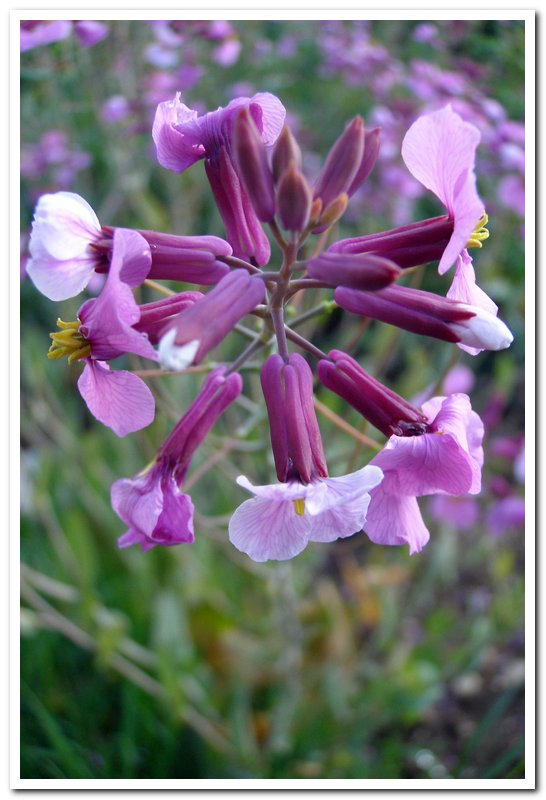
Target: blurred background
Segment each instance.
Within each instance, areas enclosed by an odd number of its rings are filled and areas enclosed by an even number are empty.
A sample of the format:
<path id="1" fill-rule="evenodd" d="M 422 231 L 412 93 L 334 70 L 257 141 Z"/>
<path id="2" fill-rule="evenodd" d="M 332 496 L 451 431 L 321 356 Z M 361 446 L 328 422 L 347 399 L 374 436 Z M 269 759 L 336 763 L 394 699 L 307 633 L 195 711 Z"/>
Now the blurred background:
<path id="1" fill-rule="evenodd" d="M 524 254 L 524 23 L 516 21 L 215 21 L 25 23 L 21 86 L 22 538 L 22 620 L 21 778 L 523 778 Z M 200 375 L 149 378 L 160 412 L 148 429 L 121 440 L 91 417 L 75 386 L 82 366 L 46 360 L 49 336 L 57 318 L 74 319 L 82 297 L 55 304 L 39 294 L 24 273 L 34 203 L 44 191 L 77 191 L 92 205 L 102 223 L 186 234 L 224 233 L 200 163 L 180 176 L 161 169 L 155 159 L 150 129 L 157 104 L 180 91 L 185 104 L 202 112 L 263 90 L 277 94 L 288 110 L 288 121 L 304 149 L 304 170 L 312 180 L 332 143 L 355 113 L 382 130 L 382 148 L 374 171 L 347 211 L 335 238 L 373 232 L 444 212 L 406 170 L 399 153 L 404 133 L 420 113 L 450 104 L 483 134 L 477 157 L 478 186 L 489 215 L 490 240 L 473 253 L 478 282 L 493 298 L 516 339 L 508 351 L 471 357 L 454 347 L 335 311 L 309 321 L 300 330 L 324 350 L 348 348 L 364 367 L 410 400 L 433 392 L 467 391 L 486 428 L 483 492 L 478 496 L 424 498 L 419 502 L 432 536 L 423 553 L 410 557 L 406 549 L 374 546 L 363 533 L 329 545 L 314 544 L 292 562 L 256 564 L 229 545 L 226 524 L 234 507 L 246 498 L 233 479 L 243 472 L 256 484 L 274 480 L 268 430 L 257 371 L 245 371 L 245 398 L 229 409 L 198 453 L 188 479 L 196 509 L 196 544 L 146 552 L 116 549 L 124 526 L 110 508 L 110 484 L 147 464 L 202 382 Z M 332 475 L 358 469 L 374 455 L 358 434 L 381 438 L 338 398 L 319 388 L 319 419 Z M 410 284 L 445 294 L 452 280 L 430 265 L 411 275 Z M 212 356 L 219 361 L 235 358 L 245 343 L 235 332 Z M 141 299 L 159 299 L 144 288 Z M 310 297 L 311 306 L 329 293 Z"/>

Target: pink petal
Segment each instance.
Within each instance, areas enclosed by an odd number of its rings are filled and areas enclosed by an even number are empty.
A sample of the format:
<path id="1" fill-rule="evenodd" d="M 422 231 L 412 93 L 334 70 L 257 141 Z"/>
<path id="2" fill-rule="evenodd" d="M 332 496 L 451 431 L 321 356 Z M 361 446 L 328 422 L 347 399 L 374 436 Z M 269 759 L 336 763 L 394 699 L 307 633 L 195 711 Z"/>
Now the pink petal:
<path id="1" fill-rule="evenodd" d="M 229 523 L 229 539 L 236 548 L 250 556 L 254 561 L 261 562 L 269 560 L 287 560 L 297 555 L 306 547 L 310 528 L 310 518 L 309 514 L 297 515 L 292 501 L 288 500 L 281 501 L 258 497 L 246 501 L 236 509 Z"/>
<path id="2" fill-rule="evenodd" d="M 498 308 L 491 298 L 476 284 L 476 277 L 471 258 L 467 251 L 463 250 L 457 261 L 456 271 L 451 286 L 446 295 L 449 299 L 459 301 L 466 304 L 480 308 L 495 316 L 498 314 Z M 459 343 L 458 347 L 472 355 L 476 355 L 484 350 Z"/>
<path id="3" fill-rule="evenodd" d="M 100 237 L 101 227 L 98 218 L 90 205 L 79 195 L 68 192 L 58 192 L 41 196 L 36 206 L 29 248 L 31 256 L 35 255 L 36 247 L 40 254 L 48 253 L 50 257 L 63 261 L 83 256 L 89 257 L 88 245 Z"/>
<path id="4" fill-rule="evenodd" d="M 268 146 L 273 145 L 278 137 L 283 127 L 286 115 L 286 111 L 282 103 L 274 94 L 267 93 L 258 93 L 253 96 L 250 101 L 250 110 L 255 119 L 265 145 Z M 259 106 L 261 114 L 257 115 L 253 109 L 253 105 Z M 261 118 L 256 120 L 256 115 Z"/>
<path id="5" fill-rule="evenodd" d="M 90 411 L 98 420 L 110 428 L 120 437 L 145 427 L 153 421 L 155 412 L 155 403 L 152 393 L 141 379 L 132 373 L 124 370 L 112 372 L 106 363 L 98 361 L 94 362 L 89 359 L 78 381 L 78 388 Z"/>
<path id="6" fill-rule="evenodd" d="M 157 108 L 152 130 L 152 136 L 156 147 L 158 162 L 165 168 L 175 172 L 182 172 L 204 156 L 204 149 L 196 143 L 194 138 L 187 137 L 185 133 L 178 130 L 175 125 L 182 125 L 187 122 L 194 122 L 197 118 L 197 113 L 181 103 L 178 94 L 174 100 L 160 103 Z"/>
<path id="7" fill-rule="evenodd" d="M 157 472 L 152 471 L 146 475 L 130 479 L 126 478 L 117 480 L 111 487 L 111 500 L 113 509 L 124 522 L 139 535 L 152 533 L 162 512 L 163 504 L 163 494 L 161 486 L 161 477 Z"/>
<path id="8" fill-rule="evenodd" d="M 466 245 L 485 207 L 476 192 L 474 170 L 475 154 L 480 138 L 480 133 L 474 126 L 466 122 L 448 106 L 443 109 L 420 117 L 409 129 L 402 144 L 402 156 L 410 173 L 442 201 L 454 222 L 454 231 L 439 264 L 439 271 L 442 275 L 454 262 Z"/>
<path id="9" fill-rule="evenodd" d="M 400 496 L 386 491 L 383 483 L 371 492 L 371 500 L 364 529 L 371 541 L 378 544 L 387 545 L 401 545 L 408 544 L 410 555 L 420 551 L 429 540 L 429 533 L 424 523 L 415 497 Z"/>
<path id="10" fill-rule="evenodd" d="M 370 501 L 370 494 L 365 494 L 352 500 L 348 500 L 343 503 L 332 507 L 315 516 L 311 516 L 311 528 L 309 534 L 309 541 L 326 543 L 350 536 L 361 530 L 364 524 Z"/>
<path id="11" fill-rule="evenodd" d="M 28 260 L 26 267 L 26 271 L 36 287 L 43 295 L 54 301 L 65 300 L 77 296 L 87 285 L 94 274 L 97 261 L 95 256 L 83 257 L 78 257 L 70 260 L 60 261 L 42 253 L 35 249 L 35 255 Z"/>

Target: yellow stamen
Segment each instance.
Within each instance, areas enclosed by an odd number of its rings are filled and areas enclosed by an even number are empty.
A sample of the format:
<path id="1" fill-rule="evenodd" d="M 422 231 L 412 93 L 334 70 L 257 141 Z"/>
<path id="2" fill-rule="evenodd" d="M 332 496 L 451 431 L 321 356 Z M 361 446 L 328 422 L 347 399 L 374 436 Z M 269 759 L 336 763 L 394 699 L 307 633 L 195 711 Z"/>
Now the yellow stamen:
<path id="1" fill-rule="evenodd" d="M 55 360 L 64 356 L 68 356 L 68 362 L 71 363 L 77 360 L 89 357 L 91 353 L 91 347 L 87 339 L 81 335 L 79 331 L 81 322 L 78 320 L 71 322 L 65 322 L 59 318 L 56 322 L 61 331 L 49 333 L 52 343 L 47 355 L 49 359 Z"/>
<path id="2" fill-rule="evenodd" d="M 490 234 L 486 227 L 488 223 L 488 214 L 484 211 L 477 223 L 466 246 L 467 248 L 474 247 L 482 248 L 482 242 L 488 238 Z"/>
<path id="3" fill-rule="evenodd" d="M 304 515 L 305 511 L 305 499 L 303 498 L 298 498 L 293 500 L 295 511 L 297 515 Z"/>

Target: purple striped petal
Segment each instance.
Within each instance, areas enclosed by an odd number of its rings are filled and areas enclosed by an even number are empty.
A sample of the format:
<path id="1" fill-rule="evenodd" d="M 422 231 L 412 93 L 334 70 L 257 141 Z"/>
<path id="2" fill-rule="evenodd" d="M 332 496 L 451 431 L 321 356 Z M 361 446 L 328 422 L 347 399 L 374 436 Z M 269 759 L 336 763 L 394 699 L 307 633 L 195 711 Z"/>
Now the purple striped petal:
<path id="1" fill-rule="evenodd" d="M 152 393 L 139 377 L 128 371 L 111 371 L 107 363 L 87 359 L 87 363 L 78 381 L 78 388 L 90 411 L 100 422 L 109 427 L 120 437 L 148 426 L 153 420 L 155 412 L 155 403 Z"/>
<path id="2" fill-rule="evenodd" d="M 415 497 L 402 496 L 390 493 L 386 488 L 387 480 L 387 475 L 384 482 L 372 491 L 364 531 L 373 543 L 384 545 L 398 546 L 408 544 L 410 555 L 420 551 L 429 540 L 429 533 L 424 523 Z"/>

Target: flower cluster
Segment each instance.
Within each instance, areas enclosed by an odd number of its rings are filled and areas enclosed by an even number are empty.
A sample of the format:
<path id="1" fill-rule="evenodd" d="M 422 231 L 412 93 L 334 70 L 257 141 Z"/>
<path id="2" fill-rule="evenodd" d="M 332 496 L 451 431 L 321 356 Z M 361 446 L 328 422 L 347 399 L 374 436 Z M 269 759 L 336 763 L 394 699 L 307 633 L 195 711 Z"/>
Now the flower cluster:
<path id="1" fill-rule="evenodd" d="M 202 160 L 227 237 L 178 235 L 103 225 L 83 198 L 66 192 L 41 196 L 35 212 L 27 271 L 37 288 L 53 301 L 77 296 L 96 273 L 107 275 L 100 295 L 81 304 L 75 321 L 58 320 L 59 331 L 51 334 L 50 358 L 84 363 L 77 386 L 91 413 L 120 437 L 148 425 L 155 416 L 154 396 L 141 378 L 127 369 L 110 369 L 110 361 L 129 353 L 159 363 L 164 370 L 182 371 L 202 364 L 247 314 L 260 321 L 253 340 L 233 362 L 211 367 L 200 392 L 161 446 L 154 461 L 133 478 L 118 480 L 112 488 L 112 507 L 128 527 L 118 546 L 140 545 L 142 549 L 194 542 L 193 503 L 181 488 L 194 453 L 224 410 L 239 397 L 243 387 L 240 370 L 249 358 L 267 349 L 260 375 L 278 483 L 258 486 L 242 475 L 236 483 L 253 495 L 234 512 L 229 525 L 229 541 L 256 561 L 290 559 L 312 542 L 328 542 L 364 531 L 373 543 L 409 546 L 410 553 L 418 552 L 430 538 L 416 499 L 428 495 L 460 497 L 480 493 L 484 426 L 462 391 L 430 398 L 418 408 L 369 374 L 350 354 L 335 349 L 326 354 L 296 331 L 297 318 L 288 325 L 287 307 L 300 292 L 331 288 L 335 304 L 350 312 L 457 345 L 472 354 L 508 347 L 513 338 L 490 298 L 478 287 L 469 248 L 480 247 L 488 235 L 485 208 L 477 192 L 473 161 L 481 134 L 449 106 L 417 119 L 405 135 L 401 155 L 411 176 L 436 196 L 444 208 L 441 215 L 384 231 L 327 244 L 350 199 L 373 171 L 380 149 L 380 131 L 355 116 L 333 145 L 313 185 L 303 173 L 301 149 L 285 122 L 285 110 L 278 97 L 260 92 L 203 115 L 185 105 L 179 95 L 157 107 L 152 133 L 160 165 L 178 174 Z M 308 360 L 290 348 L 295 345 L 315 360 L 319 384 L 348 402 L 388 439 L 371 462 L 349 475 L 330 477 L 315 410 L 314 375 Z M 408 270 L 437 261 L 440 276 L 456 268 L 445 297 L 397 284 Z M 163 280 L 194 284 L 201 289 L 175 292 L 153 303 L 138 303 L 133 290 L 147 281 Z M 267 229 L 283 258 L 275 268 Z"/>

